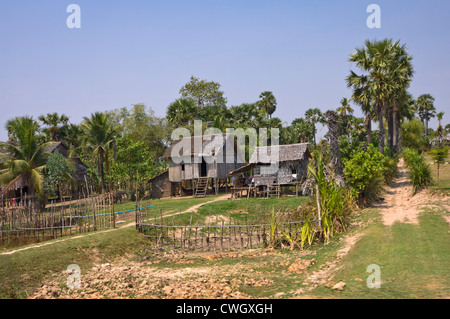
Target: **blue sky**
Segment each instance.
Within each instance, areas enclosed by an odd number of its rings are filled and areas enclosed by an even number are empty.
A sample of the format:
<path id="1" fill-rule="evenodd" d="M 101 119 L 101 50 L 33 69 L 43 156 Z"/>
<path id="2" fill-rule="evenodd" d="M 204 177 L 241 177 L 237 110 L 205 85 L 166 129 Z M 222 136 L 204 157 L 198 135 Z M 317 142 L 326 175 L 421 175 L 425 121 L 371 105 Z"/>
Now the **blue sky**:
<path id="1" fill-rule="evenodd" d="M 392 38 L 406 44 L 409 52 L 414 58 L 415 75 L 410 91 L 415 97 L 424 93 L 431 93 L 436 99 L 436 109 L 447 112 L 450 104 L 450 40 L 450 0 L 423 1 L 413 0 L 380 1 L 348 0 L 336 1 L 268 0 L 190 0 L 182 1 L 54 0 L 12 1 L 0 0 L 0 140 L 6 140 L 7 136 L 4 126 L 7 120 L 17 116 L 42 114 L 57 112 L 69 115 L 72 123 L 78 123 L 92 112 L 108 110 L 143 103 L 151 107 L 157 115 L 163 116 L 168 105 L 179 96 L 179 90 L 191 75 L 221 83 L 229 106 L 256 101 L 261 91 L 272 90 L 278 101 L 278 108 L 274 115 L 289 123 L 296 117 L 302 117 L 308 108 L 315 107 L 325 110 L 338 107 L 341 98 L 351 96 L 344 81 L 351 67 L 347 57 L 367 39 Z M 72 2 L 81 7 L 81 29 L 70 29 L 66 27 L 67 7 Z M 373 2 L 381 7 L 381 29 L 368 29 L 366 7 Z M 448 124 L 449 111 L 443 119 Z M 437 121 L 432 121 L 430 126 L 435 128 Z"/>

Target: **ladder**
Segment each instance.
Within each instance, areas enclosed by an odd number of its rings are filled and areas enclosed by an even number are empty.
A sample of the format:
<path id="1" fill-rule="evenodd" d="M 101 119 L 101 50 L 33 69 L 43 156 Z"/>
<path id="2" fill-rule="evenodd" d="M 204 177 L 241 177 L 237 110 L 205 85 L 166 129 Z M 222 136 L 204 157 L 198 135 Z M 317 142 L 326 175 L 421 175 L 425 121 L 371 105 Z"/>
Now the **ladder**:
<path id="1" fill-rule="evenodd" d="M 195 190 L 194 197 L 205 197 L 207 191 L 209 179 L 208 177 L 201 177 L 197 179 Z"/>

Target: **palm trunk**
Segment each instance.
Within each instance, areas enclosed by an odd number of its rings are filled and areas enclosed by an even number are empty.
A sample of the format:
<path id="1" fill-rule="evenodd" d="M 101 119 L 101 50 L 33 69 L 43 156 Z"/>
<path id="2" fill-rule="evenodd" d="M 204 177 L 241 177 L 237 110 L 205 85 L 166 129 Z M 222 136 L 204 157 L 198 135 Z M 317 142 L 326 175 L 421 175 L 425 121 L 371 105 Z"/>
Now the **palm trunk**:
<path id="1" fill-rule="evenodd" d="M 372 121 L 370 113 L 366 115 L 365 125 L 367 132 L 367 145 L 373 144 L 372 143 Z"/>
<path id="2" fill-rule="evenodd" d="M 398 135 L 399 129 L 399 124 L 398 117 L 399 119 L 398 113 L 397 104 L 398 103 L 394 102 L 393 117 L 393 138 L 392 136 L 393 142 L 393 150 L 394 154 L 397 154 L 399 150 L 398 140 L 399 134 Z"/>
<path id="3" fill-rule="evenodd" d="M 105 180 L 103 164 L 104 162 L 104 155 L 102 150 L 100 153 L 99 167 L 99 171 L 101 176 L 102 188 L 102 193 L 104 193 L 105 187 Z"/>
<path id="4" fill-rule="evenodd" d="M 378 106 L 378 110 L 379 130 L 379 152 L 382 154 L 384 154 L 385 139 L 384 120 L 384 109 L 383 104 L 380 103 Z"/>
<path id="5" fill-rule="evenodd" d="M 391 151 L 393 151 L 393 116 L 393 112 L 391 111 L 390 111 L 386 113 L 388 113 L 388 146 Z"/>

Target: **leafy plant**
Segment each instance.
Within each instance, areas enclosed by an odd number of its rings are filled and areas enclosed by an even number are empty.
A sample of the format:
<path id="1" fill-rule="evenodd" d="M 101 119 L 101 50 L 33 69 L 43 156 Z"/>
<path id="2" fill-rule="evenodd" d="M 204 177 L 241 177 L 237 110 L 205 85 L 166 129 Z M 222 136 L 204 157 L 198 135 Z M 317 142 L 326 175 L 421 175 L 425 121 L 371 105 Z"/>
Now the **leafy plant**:
<path id="1" fill-rule="evenodd" d="M 439 147 L 432 149 L 429 153 L 433 160 L 437 165 L 437 183 L 439 187 L 439 177 L 440 165 L 444 163 L 448 155 L 449 148 L 447 147 L 440 148 Z"/>
<path id="2" fill-rule="evenodd" d="M 344 163 L 344 171 L 347 183 L 353 188 L 358 195 L 360 199 L 366 199 L 373 200 L 377 199 L 382 190 L 381 189 L 381 184 L 383 180 L 383 173 L 385 169 L 384 163 L 385 157 L 371 145 L 367 149 L 367 151 L 363 151 L 355 154 L 349 160 Z"/>
<path id="3" fill-rule="evenodd" d="M 403 153 L 404 158 L 405 162 L 409 169 L 409 178 L 413 186 L 413 193 L 415 194 L 419 190 L 425 188 L 434 184 L 431 172 L 430 166 L 427 164 L 423 155 L 412 149 L 406 149 Z"/>

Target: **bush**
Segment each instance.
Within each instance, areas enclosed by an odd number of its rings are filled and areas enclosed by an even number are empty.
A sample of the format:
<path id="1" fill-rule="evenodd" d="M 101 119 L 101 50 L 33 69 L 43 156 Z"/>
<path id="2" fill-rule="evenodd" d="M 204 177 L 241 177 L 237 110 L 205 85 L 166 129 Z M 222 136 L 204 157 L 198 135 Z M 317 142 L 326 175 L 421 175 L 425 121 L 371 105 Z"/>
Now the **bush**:
<path id="1" fill-rule="evenodd" d="M 366 151 L 357 153 L 351 157 L 352 158 L 344 163 L 344 171 L 347 183 L 353 188 L 358 195 L 360 199 L 377 200 L 382 191 L 383 173 L 385 170 L 384 162 L 385 158 L 382 154 L 371 145 L 370 145 Z"/>
<path id="2" fill-rule="evenodd" d="M 395 157 L 385 156 L 383 163 L 384 169 L 383 173 L 384 181 L 388 185 L 392 183 L 394 179 L 398 176 L 398 164 L 399 160 L 398 157 Z"/>
<path id="3" fill-rule="evenodd" d="M 409 178 L 413 186 L 413 193 L 415 194 L 419 190 L 425 188 L 434 184 L 434 181 L 432 177 L 430 166 L 426 162 L 423 154 L 419 154 L 416 150 L 412 149 L 406 149 L 403 151 L 403 155 L 405 162 L 409 169 Z"/>
<path id="4" fill-rule="evenodd" d="M 406 165 L 409 166 L 411 165 L 413 161 L 419 154 L 417 150 L 412 148 L 404 148 L 402 154 L 402 158 L 403 156 Z"/>
<path id="5" fill-rule="evenodd" d="M 314 194 L 315 202 L 319 205 L 318 209 L 320 209 L 322 222 L 322 229 L 325 239 L 327 240 L 337 232 L 345 231 L 346 229 L 350 212 L 353 206 L 353 198 L 350 190 L 343 186 L 340 186 L 332 174 L 327 171 L 321 155 L 314 153 L 314 159 L 308 167 L 308 175 L 314 182 L 316 188 Z"/>
<path id="6" fill-rule="evenodd" d="M 423 135 L 424 128 L 420 120 L 414 118 L 413 120 L 405 122 L 402 124 L 400 133 L 402 141 L 402 145 L 407 148 L 422 149 L 427 144 L 424 140 Z"/>

